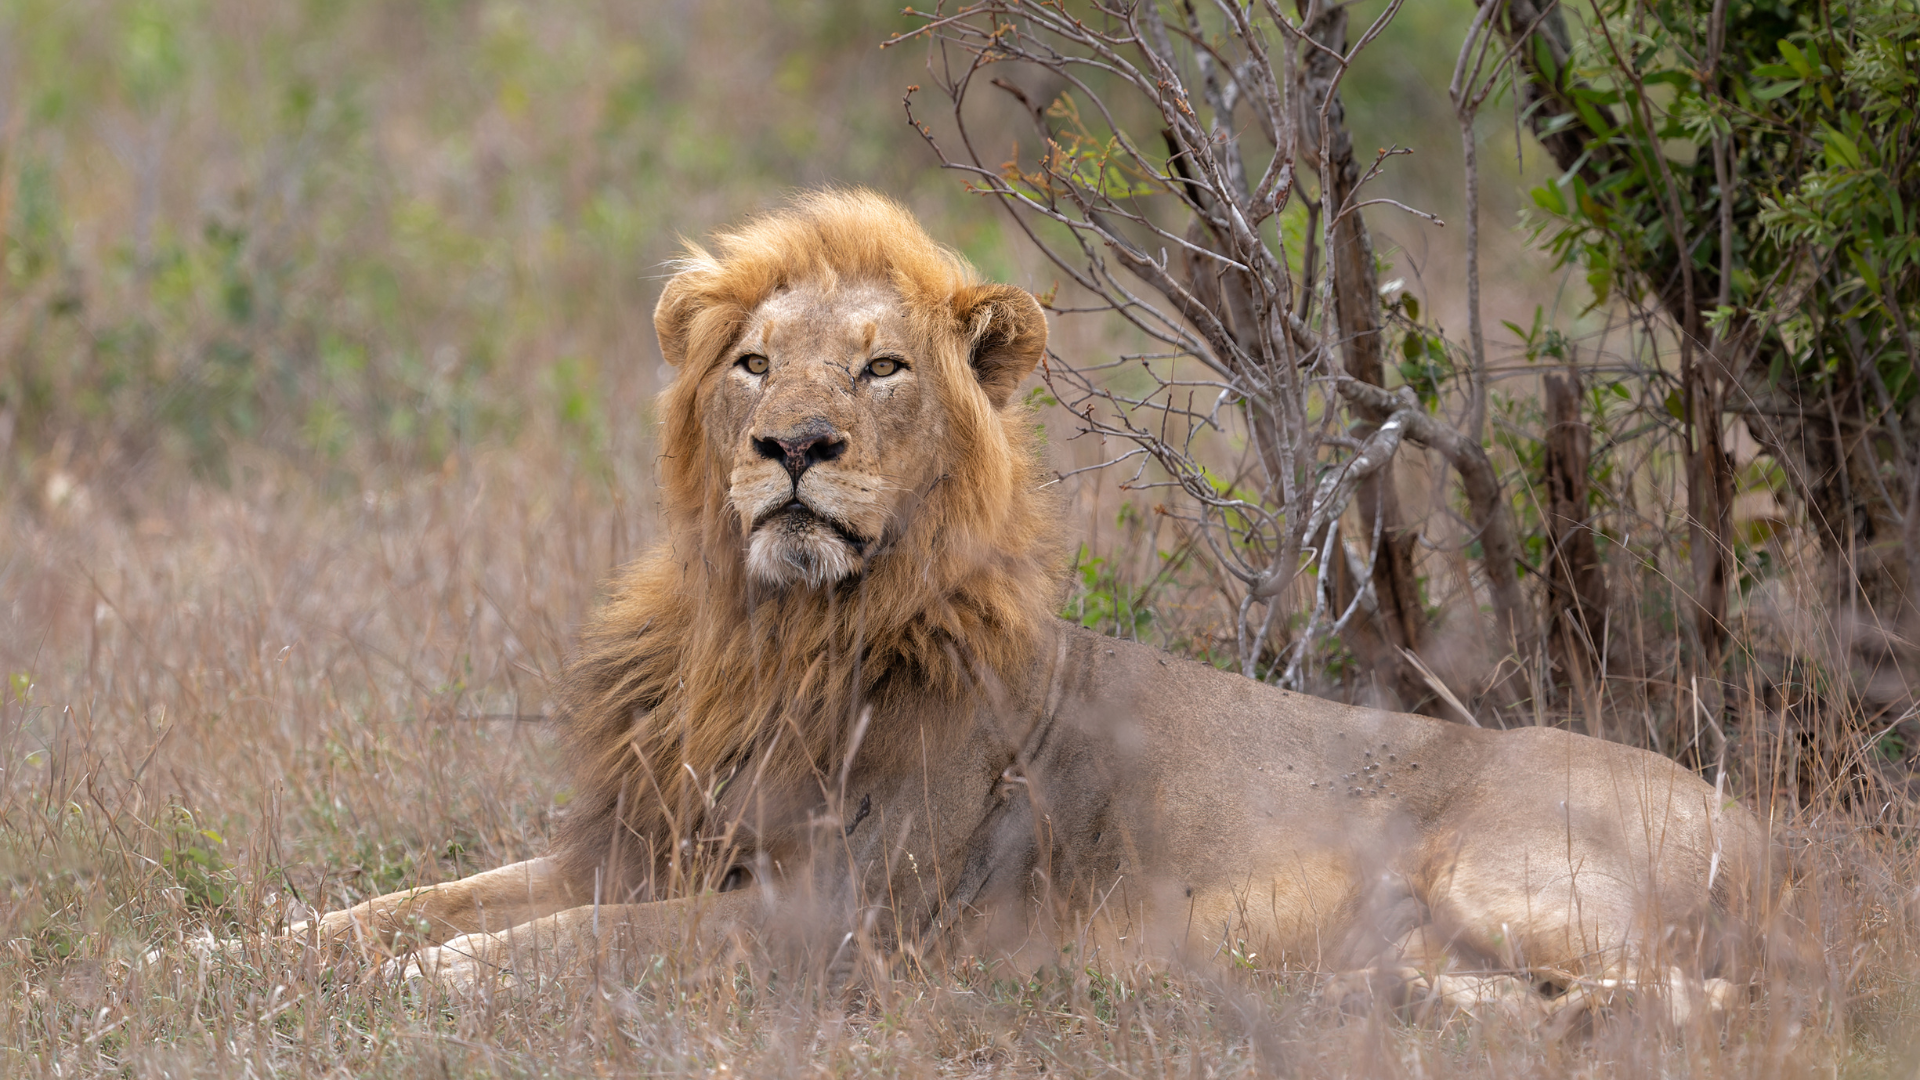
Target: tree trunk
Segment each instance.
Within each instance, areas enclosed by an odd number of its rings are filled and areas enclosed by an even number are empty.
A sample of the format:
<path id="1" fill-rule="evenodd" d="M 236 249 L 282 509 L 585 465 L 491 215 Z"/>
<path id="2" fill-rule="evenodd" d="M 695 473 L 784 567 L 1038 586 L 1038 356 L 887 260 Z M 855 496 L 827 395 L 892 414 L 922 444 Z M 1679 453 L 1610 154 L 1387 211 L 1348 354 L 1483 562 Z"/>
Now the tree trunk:
<path id="1" fill-rule="evenodd" d="M 1391 467 L 1362 481 L 1353 498 L 1367 539 L 1379 534 L 1381 550 L 1374 554 L 1371 574 L 1376 603 L 1370 619 L 1351 622 L 1344 636 L 1349 646 L 1403 709 L 1430 710 L 1437 700 L 1421 675 L 1402 659 L 1401 648 L 1418 653 L 1426 619 L 1411 559 L 1419 535 L 1400 507 Z M 1370 385 L 1384 386 L 1383 338 L 1374 254 L 1363 216 L 1356 211 L 1333 223 L 1328 261 L 1332 278 L 1333 309 L 1347 374 Z M 1303 149 L 1322 178 L 1321 214 L 1336 215 L 1355 198 L 1360 177 L 1338 92 L 1327 98 L 1338 66 L 1321 50 L 1303 48 Z M 1345 5 L 1328 3 L 1306 30 L 1311 39 L 1341 55 L 1346 53 L 1348 16 Z M 1334 569 L 1342 608 L 1361 586 L 1343 564 Z M 1326 162 L 1318 161 L 1323 144 L 1320 116 L 1324 104 Z"/>
<path id="2" fill-rule="evenodd" d="M 1717 381 L 1696 364 L 1693 370 L 1692 407 L 1689 419 L 1693 444 L 1688 463 L 1689 552 L 1693 584 L 1694 630 L 1707 671 L 1717 670 L 1727 634 L 1728 596 L 1733 557 L 1732 538 L 1733 465 L 1724 447 L 1722 424 L 1724 391 Z"/>
<path id="3" fill-rule="evenodd" d="M 1547 424 L 1544 487 L 1547 498 L 1544 513 L 1548 543 L 1545 572 L 1550 594 L 1547 602 L 1549 655 L 1560 683 L 1583 695 L 1600 672 L 1608 599 L 1590 519 L 1588 474 L 1590 463 L 1591 430 L 1580 415 L 1582 388 L 1577 370 L 1570 370 L 1566 379 L 1551 374 L 1545 378 Z"/>

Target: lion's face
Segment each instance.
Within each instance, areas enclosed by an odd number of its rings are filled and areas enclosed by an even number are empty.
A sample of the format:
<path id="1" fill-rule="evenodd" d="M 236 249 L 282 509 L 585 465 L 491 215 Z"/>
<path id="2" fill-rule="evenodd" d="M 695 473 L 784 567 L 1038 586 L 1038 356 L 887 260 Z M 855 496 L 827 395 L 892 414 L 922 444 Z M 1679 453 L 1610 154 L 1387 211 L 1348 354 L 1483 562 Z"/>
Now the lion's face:
<path id="1" fill-rule="evenodd" d="M 912 320 L 892 285 L 873 282 L 836 283 L 803 282 L 776 292 L 752 311 L 747 323 L 714 372 L 704 406 L 704 425 L 716 456 L 727 463 L 727 498 L 745 533 L 748 572 L 762 587 L 823 586 L 856 576 L 899 520 L 904 507 L 938 466 L 925 449 L 940 442 L 929 350 L 915 339 Z"/>
<path id="2" fill-rule="evenodd" d="M 932 599 L 945 612 L 957 588 L 979 589 L 1049 550 L 1050 527 L 1036 508 L 1033 448 L 1011 397 L 1046 349 L 1047 321 L 1034 296 L 1015 286 L 980 282 L 962 259 L 932 241 L 904 208 L 869 193 L 825 192 L 800 197 L 791 210 L 768 214 L 717 238 L 720 256 L 691 245 L 654 311 L 663 358 L 681 373 L 661 394 L 661 486 L 669 527 L 697 532 L 701 567 L 720 570 L 725 589 L 790 594 L 799 612 L 810 608 L 799 592 L 856 580 L 881 587 L 889 611 L 870 616 L 910 620 Z M 720 549 L 737 538 L 737 554 Z"/>

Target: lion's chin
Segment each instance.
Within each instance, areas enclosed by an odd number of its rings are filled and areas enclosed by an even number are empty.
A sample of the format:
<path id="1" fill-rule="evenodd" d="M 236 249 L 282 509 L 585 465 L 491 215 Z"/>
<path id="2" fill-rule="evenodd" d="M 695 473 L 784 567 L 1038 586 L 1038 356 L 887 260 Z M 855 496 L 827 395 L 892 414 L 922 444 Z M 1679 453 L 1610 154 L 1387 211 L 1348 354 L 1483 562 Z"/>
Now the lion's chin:
<path id="1" fill-rule="evenodd" d="M 860 556 L 853 546 L 828 524 L 810 515 L 789 513 L 763 523 L 751 535 L 747 557 L 747 568 L 755 581 L 763 586 L 779 589 L 801 586 L 816 588 L 832 584 L 857 574 L 861 567 Z"/>

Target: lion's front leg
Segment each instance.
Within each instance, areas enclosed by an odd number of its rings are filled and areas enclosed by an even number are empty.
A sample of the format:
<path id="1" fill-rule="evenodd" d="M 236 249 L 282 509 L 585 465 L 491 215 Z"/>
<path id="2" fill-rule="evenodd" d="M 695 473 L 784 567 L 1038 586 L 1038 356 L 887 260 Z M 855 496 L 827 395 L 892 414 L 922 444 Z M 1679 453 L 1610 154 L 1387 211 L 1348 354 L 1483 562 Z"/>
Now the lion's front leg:
<path id="1" fill-rule="evenodd" d="M 551 859 L 541 858 L 513 864 L 450 882 L 388 894 L 296 924 L 277 936 L 246 936 L 222 940 L 208 936 L 187 943 L 192 954 L 219 959 L 239 959 L 262 951 L 268 964 L 301 962 L 326 967 L 355 956 L 364 961 L 385 960 L 417 947 L 442 942 L 467 934 L 500 930 L 578 905 L 583 898 Z M 143 964 L 156 964 L 166 960 L 170 951 L 156 948 L 144 957 Z"/>
<path id="2" fill-rule="evenodd" d="M 457 881 L 415 888 L 370 899 L 351 908 L 329 912 L 312 921 L 298 924 L 288 930 L 287 938 L 296 942 L 309 942 L 333 953 L 355 952 L 365 959 L 384 959 L 405 952 L 408 948 L 448 941 L 459 936 L 503 930 L 577 905 L 584 899 L 551 858 L 538 858 L 475 874 Z"/>
<path id="3" fill-rule="evenodd" d="M 394 960 L 388 969 L 403 978 L 430 980 L 449 993 L 465 996 L 487 988 L 504 988 L 546 980 L 609 975 L 629 981 L 664 956 L 677 963 L 701 966 L 750 943 L 765 917 L 760 889 L 747 889 L 651 903 L 575 907 L 497 932 L 468 934 L 418 952 L 409 960 Z"/>

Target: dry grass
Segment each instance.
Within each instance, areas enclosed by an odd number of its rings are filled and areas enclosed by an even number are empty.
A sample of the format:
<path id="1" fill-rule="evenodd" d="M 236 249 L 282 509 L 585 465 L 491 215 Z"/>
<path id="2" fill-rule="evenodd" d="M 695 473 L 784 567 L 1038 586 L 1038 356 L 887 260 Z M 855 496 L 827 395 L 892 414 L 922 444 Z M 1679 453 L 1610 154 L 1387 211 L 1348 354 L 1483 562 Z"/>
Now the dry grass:
<path id="1" fill-rule="evenodd" d="M 1775 826 L 1802 850 L 1807 931 L 1825 960 L 1721 1031 L 1679 1030 L 1628 1010 L 1558 1041 L 1497 1017 L 1415 1025 L 1387 1015 L 1345 1016 L 1317 999 L 1311 976 L 1236 968 L 1100 971 L 1071 960 L 1018 981 L 969 965 L 878 982 L 851 998 L 787 984 L 766 967 L 682 972 L 672 957 L 632 984 L 550 985 L 454 1009 L 346 970 L 320 974 L 267 956 L 196 962 L 186 938 L 276 925 L 301 913 L 539 853 L 566 792 L 540 725 L 477 717 L 532 712 L 600 578 L 644 541 L 645 496 L 584 478 L 561 457 L 525 450 L 480 455 L 349 500 L 311 495 L 296 474 L 259 464 L 234 489 L 159 485 L 16 492 L 0 547 L 0 665 L 12 679 L 0 717 L 0 857 L 10 894 L 0 914 L 0 1070 L 7 1075 L 398 1075 L 429 1071 L 534 1074 L 948 1075 L 952 1074 L 1418 1076 L 1907 1076 L 1915 1063 L 1915 854 L 1911 818 L 1831 794 L 1782 813 Z M 141 968 L 134 959 L 156 944 L 187 960 Z"/>

